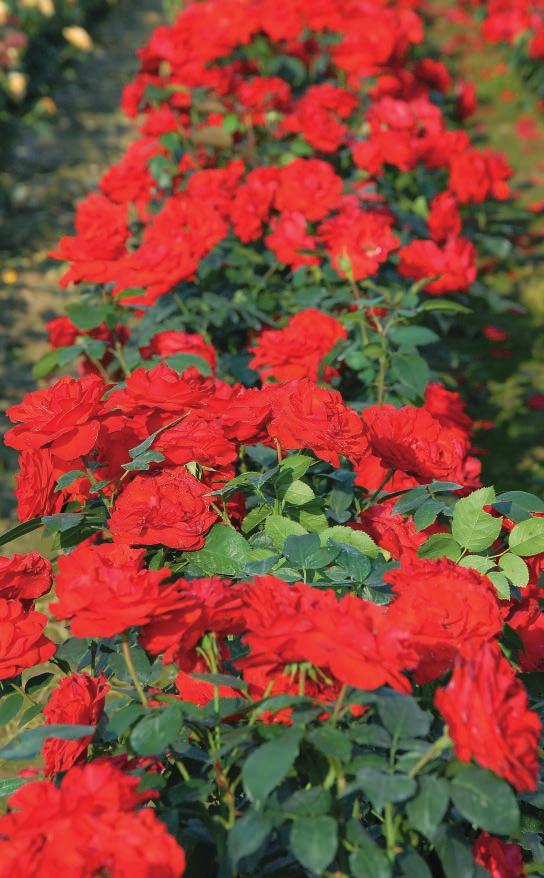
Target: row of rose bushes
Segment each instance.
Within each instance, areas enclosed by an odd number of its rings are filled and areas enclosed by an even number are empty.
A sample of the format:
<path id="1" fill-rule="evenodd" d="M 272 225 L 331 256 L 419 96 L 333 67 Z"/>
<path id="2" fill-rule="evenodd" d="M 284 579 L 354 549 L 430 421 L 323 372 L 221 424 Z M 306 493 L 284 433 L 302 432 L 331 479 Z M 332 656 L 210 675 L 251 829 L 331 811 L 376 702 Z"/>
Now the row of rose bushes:
<path id="1" fill-rule="evenodd" d="M 494 269 L 508 270 L 531 244 L 527 216 L 515 203 L 504 157 L 470 142 L 462 123 L 475 105 L 471 85 L 456 86 L 444 64 L 430 55 L 417 2 L 338 0 L 210 0 L 187 5 L 172 26 L 159 27 L 141 53 L 141 71 L 123 94 L 124 110 L 138 119 L 139 136 L 77 211 L 75 235 L 62 239 L 54 255 L 70 263 L 63 284 L 79 284 L 79 298 L 48 326 L 52 350 L 36 367 L 39 378 L 77 362 L 80 377 L 57 377 L 10 409 L 6 443 L 21 454 L 17 493 L 20 522 L 0 543 L 41 529 L 53 540 L 53 564 L 34 551 L 0 562 L 2 637 L 0 718 L 16 729 L 0 759 L 43 761 L 3 784 L 10 811 L 0 819 L 0 876 L 234 876 L 401 876 L 465 878 L 543 874 L 540 700 L 544 645 L 540 579 L 544 565 L 544 502 L 531 494 L 482 487 L 474 432 L 488 426 L 470 417 L 455 385 L 466 373 L 465 340 L 490 322 Z"/>
<path id="2" fill-rule="evenodd" d="M 0 0 L 0 121 L 9 121 L 14 114 L 20 115 L 21 109 L 27 111 L 32 103 L 41 97 L 49 95 L 52 77 L 68 60 L 72 60 L 92 48 L 92 39 L 84 28 L 99 13 L 103 12 L 114 0 Z"/>
<path id="3" fill-rule="evenodd" d="M 457 19 L 470 26 L 474 24 L 479 27 L 484 40 L 493 45 L 506 45 L 510 47 L 510 60 L 512 65 L 520 74 L 525 85 L 540 98 L 544 100 L 544 2 L 540 0 L 462 0 Z"/>

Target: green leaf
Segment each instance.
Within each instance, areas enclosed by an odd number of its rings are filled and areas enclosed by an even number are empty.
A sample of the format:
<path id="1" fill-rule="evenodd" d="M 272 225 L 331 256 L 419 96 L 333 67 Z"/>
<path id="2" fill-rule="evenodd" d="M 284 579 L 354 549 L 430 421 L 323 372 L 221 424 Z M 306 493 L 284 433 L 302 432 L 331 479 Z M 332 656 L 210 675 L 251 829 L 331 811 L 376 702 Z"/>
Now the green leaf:
<path id="1" fill-rule="evenodd" d="M 359 842 L 360 846 L 350 855 L 349 862 L 351 872 L 355 878 L 391 878 L 392 873 L 390 864 L 384 851 L 375 844 L 370 841 L 366 842 Z"/>
<path id="2" fill-rule="evenodd" d="M 364 767 L 357 772 L 357 781 L 364 793 L 371 801 L 376 810 L 381 811 L 386 804 L 404 801 L 414 795 L 417 789 L 416 781 L 404 774 L 393 774 L 371 767 Z"/>
<path id="3" fill-rule="evenodd" d="M 43 517 L 42 521 L 47 530 L 55 532 L 56 531 L 63 532 L 75 527 L 83 522 L 84 518 L 84 515 L 79 513 L 59 513 L 57 514 Z"/>
<path id="4" fill-rule="evenodd" d="M 329 813 L 331 809 L 331 796 L 330 792 L 321 786 L 304 789 L 298 789 L 287 799 L 283 801 L 281 806 L 284 814 L 289 817 L 298 816 L 321 816 Z"/>
<path id="5" fill-rule="evenodd" d="M 96 727 L 88 725 L 66 724 L 52 724 L 26 730 L 14 741 L 0 751 L 0 758 L 8 760 L 24 760 L 34 758 L 40 751 L 45 740 L 52 738 L 59 738 L 65 740 L 77 740 L 94 734 Z"/>
<path id="6" fill-rule="evenodd" d="M 452 529 L 452 535 L 463 547 L 473 552 L 479 552 L 489 547 L 497 538 L 501 532 L 502 522 L 502 517 L 496 518 L 484 511 L 483 506 L 493 503 L 495 496 L 493 487 L 484 487 L 459 500 L 454 507 Z"/>
<path id="7" fill-rule="evenodd" d="M 450 826 L 441 828 L 440 838 L 434 842 L 443 868 L 445 878 L 475 878 L 476 870 L 474 859 L 471 847 L 465 839 L 455 828 Z"/>
<path id="8" fill-rule="evenodd" d="M 491 772 L 476 765 L 461 765 L 450 785 L 451 798 L 456 808 L 471 823 L 491 833 L 510 836 L 517 834 L 519 827 L 519 809 L 515 794 L 507 782 Z"/>
<path id="9" fill-rule="evenodd" d="M 448 781 L 432 776 L 423 776 L 419 781 L 419 790 L 417 795 L 406 804 L 406 811 L 411 825 L 430 840 L 432 840 L 438 826 L 442 820 L 447 810 L 449 800 Z"/>
<path id="10" fill-rule="evenodd" d="M 240 860 L 255 853 L 261 847 L 273 828 L 273 822 L 265 815 L 253 809 L 236 821 L 228 836 L 228 851 L 234 873 L 238 872 L 237 866 Z"/>
<path id="11" fill-rule="evenodd" d="M 178 705 L 171 705 L 150 716 L 144 717 L 133 729 L 130 736 L 130 743 L 136 753 L 141 756 L 161 756 L 169 745 L 175 741 L 179 733 L 182 720 L 182 715 Z"/>
<path id="12" fill-rule="evenodd" d="M 8 694 L 0 699 L 0 725 L 4 725 L 8 723 L 16 717 L 23 703 L 23 696 L 17 692 L 13 692 Z"/>
<path id="13" fill-rule="evenodd" d="M 315 499 L 315 494 L 311 487 L 301 480 L 294 480 L 288 488 L 283 498 L 286 503 L 297 506 L 301 506 Z"/>
<path id="14" fill-rule="evenodd" d="M 538 512 L 544 512 L 544 500 L 530 493 L 519 491 L 510 491 L 498 495 L 493 505 L 498 512 L 517 522 L 525 520 L 529 518 L 531 513 Z"/>
<path id="15" fill-rule="evenodd" d="M 420 398 L 423 394 L 430 378 L 430 370 L 425 360 L 420 356 L 416 354 L 397 354 L 392 358 L 391 369 L 392 373 L 402 387 L 414 392 Z"/>
<path id="16" fill-rule="evenodd" d="M 413 517 L 413 520 L 417 530 L 419 531 L 423 530 L 434 522 L 441 511 L 443 507 L 443 503 L 431 497 L 429 497 L 424 503 L 418 506 Z"/>
<path id="17" fill-rule="evenodd" d="M 194 366 L 199 372 L 205 376 L 211 376 L 213 373 L 210 364 L 203 358 L 195 354 L 179 353 L 165 358 L 165 363 L 179 373 L 183 373 L 189 367 Z"/>
<path id="18" fill-rule="evenodd" d="M 399 857 L 399 864 L 402 870 L 402 874 L 403 878 L 433 878 L 431 871 L 421 856 L 416 851 L 409 851 Z"/>
<path id="19" fill-rule="evenodd" d="M 444 557 L 454 561 L 458 559 L 462 552 L 461 547 L 457 541 L 448 533 L 438 533 L 431 535 L 427 541 L 421 546 L 418 553 L 420 557 L 430 559 Z"/>
<path id="20" fill-rule="evenodd" d="M 297 859 L 307 870 L 320 876 L 335 857 L 338 845 L 337 821 L 332 816 L 319 816 L 317 817 L 304 817 L 296 819 L 292 827 L 290 835 L 290 848 Z"/>
<path id="21" fill-rule="evenodd" d="M 37 380 L 45 377 L 53 371 L 58 366 L 58 356 L 59 348 L 48 352 L 38 360 L 38 362 L 33 366 L 32 373 L 33 378 Z"/>
<path id="22" fill-rule="evenodd" d="M 531 556 L 544 552 L 544 518 L 530 518 L 515 525 L 509 536 L 509 545 L 511 550 L 515 555 L 524 557 Z"/>
<path id="23" fill-rule="evenodd" d="M 473 313 L 471 308 L 469 308 L 453 300 L 447 299 L 438 299 L 428 299 L 419 306 L 419 311 L 446 311 L 463 314 L 468 314 Z"/>
<path id="24" fill-rule="evenodd" d="M 326 545 L 331 538 L 334 542 L 354 547 L 370 558 L 377 558 L 381 551 L 374 541 L 366 532 L 339 525 L 327 528 L 319 533 L 319 536 L 322 546 Z"/>
<path id="25" fill-rule="evenodd" d="M 344 570 L 346 575 L 358 582 L 362 582 L 367 578 L 371 571 L 371 563 L 368 557 L 358 549 L 352 546 L 341 544 L 329 538 L 328 546 L 335 546 L 339 551 L 334 562 Z"/>
<path id="26" fill-rule="evenodd" d="M 307 534 L 298 536 L 290 536 L 286 539 L 282 549 L 283 553 L 292 566 L 311 570 L 323 568 L 334 560 L 339 550 L 333 546 L 321 547 L 319 536 L 315 534 Z"/>
<path id="27" fill-rule="evenodd" d="M 86 476 L 85 472 L 81 470 L 73 470 L 64 474 L 57 479 L 55 490 L 56 494 L 64 488 L 70 485 L 77 479 Z"/>
<path id="28" fill-rule="evenodd" d="M 21 787 L 33 780 L 33 778 L 8 778 L 4 779 L 0 779 L 0 798 L 4 798 L 9 796 Z"/>
<path id="29" fill-rule="evenodd" d="M 391 329 L 389 333 L 389 338 L 396 344 L 400 346 L 415 346 L 432 344 L 439 341 L 439 337 L 434 331 L 424 327 L 412 326 L 400 327 L 396 326 Z"/>
<path id="30" fill-rule="evenodd" d="M 348 737 L 340 730 L 330 725 L 324 725 L 319 728 L 315 729 L 308 734 L 307 739 L 315 748 L 328 757 L 336 757 L 343 762 L 347 762 L 351 759 L 352 746 Z"/>
<path id="31" fill-rule="evenodd" d="M 421 709 L 414 698 L 410 696 L 392 693 L 380 698 L 377 707 L 380 718 L 392 737 L 399 739 L 403 737 L 422 737 L 428 734 L 431 723 L 431 715 Z"/>
<path id="32" fill-rule="evenodd" d="M 280 552 L 287 537 L 294 535 L 302 535 L 307 534 L 307 530 L 298 523 L 288 518 L 277 514 L 273 514 L 266 518 L 264 531 L 271 540 L 275 548 Z"/>
<path id="33" fill-rule="evenodd" d="M 102 324 L 106 319 L 110 308 L 109 304 L 102 304 L 99 302 L 95 301 L 93 302 L 80 302 L 67 306 L 66 310 L 70 319 L 78 329 L 85 330 L 90 330 L 95 328 Z"/>
<path id="34" fill-rule="evenodd" d="M 36 517 L 9 529 L 0 535 L 0 547 L 38 529 L 42 524 L 42 517 Z"/>
<path id="35" fill-rule="evenodd" d="M 493 558 L 479 555 L 467 555 L 458 562 L 460 566 L 476 570 L 484 574 L 494 566 L 495 566 L 495 562 Z"/>
<path id="36" fill-rule="evenodd" d="M 294 481 L 300 479 L 307 471 L 310 467 L 316 463 L 315 458 L 302 454 L 293 454 L 284 458 L 279 464 L 279 469 L 283 472 L 288 471 L 291 477 Z"/>
<path id="37" fill-rule="evenodd" d="M 161 462 L 165 459 L 163 453 L 156 451 L 148 450 L 134 458 L 130 463 L 122 464 L 122 468 L 127 471 L 145 471 L 149 470 L 151 464 Z"/>
<path id="38" fill-rule="evenodd" d="M 510 600 L 510 585 L 506 576 L 501 573 L 494 571 L 486 573 L 488 577 L 494 585 L 497 592 L 497 596 L 502 600 Z"/>
<path id="39" fill-rule="evenodd" d="M 529 581 L 529 570 L 526 563 L 519 557 L 511 553 L 506 553 L 499 558 L 498 563 L 505 574 L 515 585 L 521 588 L 525 587 Z"/>
<path id="40" fill-rule="evenodd" d="M 227 525 L 219 524 L 213 526 L 207 537 L 205 546 L 200 550 L 191 554 L 191 558 L 200 566 L 206 575 L 221 574 L 230 576 L 240 574 L 251 558 L 251 547 L 244 537 L 238 532 Z"/>
<path id="41" fill-rule="evenodd" d="M 303 734 L 302 730 L 293 727 L 274 739 L 262 745 L 249 756 L 242 768 L 242 778 L 244 787 L 248 797 L 259 807 L 276 786 L 285 778 L 298 755 L 300 742 Z"/>

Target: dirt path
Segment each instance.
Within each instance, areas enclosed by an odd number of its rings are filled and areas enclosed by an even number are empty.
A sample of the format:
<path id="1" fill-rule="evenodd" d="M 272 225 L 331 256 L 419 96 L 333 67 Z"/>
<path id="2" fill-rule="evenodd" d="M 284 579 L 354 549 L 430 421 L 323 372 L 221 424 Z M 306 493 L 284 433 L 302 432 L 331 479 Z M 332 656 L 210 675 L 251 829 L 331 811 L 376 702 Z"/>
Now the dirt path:
<path id="1" fill-rule="evenodd" d="M 118 109 L 122 89 L 137 67 L 136 49 L 145 42 L 151 31 L 163 18 L 162 0 L 121 0 L 106 17 L 91 30 L 96 47 L 94 53 L 79 64 L 70 80 L 61 81 L 53 95 L 57 110 L 50 124 L 41 131 L 28 131 L 22 134 L 0 176 L 2 185 L 11 195 L 11 205 L 0 212 L 0 409 L 20 399 L 22 393 L 34 387 L 31 366 L 47 348 L 43 329 L 44 321 L 62 312 L 67 294 L 58 288 L 59 265 L 46 255 L 60 236 L 71 231 L 75 204 L 95 186 L 106 167 L 118 158 L 133 134 L 133 128 Z M 3 448 L 0 452 L 0 519 L 12 518 L 11 475 L 15 460 L 9 451 Z"/>

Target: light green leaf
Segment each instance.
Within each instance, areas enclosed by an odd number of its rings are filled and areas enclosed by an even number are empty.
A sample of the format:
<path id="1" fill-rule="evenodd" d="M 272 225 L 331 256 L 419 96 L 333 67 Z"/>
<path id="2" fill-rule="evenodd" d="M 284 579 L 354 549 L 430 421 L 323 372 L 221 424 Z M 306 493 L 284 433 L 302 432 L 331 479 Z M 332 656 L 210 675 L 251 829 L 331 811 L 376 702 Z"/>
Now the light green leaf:
<path id="1" fill-rule="evenodd" d="M 243 570 L 251 558 L 251 547 L 244 537 L 238 532 L 227 525 L 217 524 L 210 531 L 207 537 L 205 546 L 200 550 L 191 554 L 191 558 L 200 566 L 207 575 L 219 574 L 228 575 L 237 575 Z"/>
<path id="2" fill-rule="evenodd" d="M 275 548 L 280 552 L 286 539 L 290 535 L 303 535 L 309 532 L 300 524 L 286 517 L 276 514 L 274 514 L 267 517 L 265 521 L 265 533 L 271 540 Z"/>
<path id="3" fill-rule="evenodd" d="M 519 523 L 513 528 L 509 536 L 509 545 L 511 550 L 515 555 L 525 557 L 532 556 L 544 551 L 544 518 L 530 518 Z"/>
<path id="4" fill-rule="evenodd" d="M 493 487 L 484 487 L 459 500 L 454 507 L 452 529 L 452 535 L 463 547 L 473 552 L 478 552 L 487 548 L 496 540 L 500 533 L 502 525 L 502 517 L 495 518 L 484 510 L 482 506 L 492 504 L 496 496 Z"/>
<path id="5" fill-rule="evenodd" d="M 515 585 L 521 588 L 525 587 L 529 581 L 529 570 L 526 563 L 521 558 L 514 554 L 510 553 L 506 553 L 499 558 L 498 563 L 505 574 Z"/>

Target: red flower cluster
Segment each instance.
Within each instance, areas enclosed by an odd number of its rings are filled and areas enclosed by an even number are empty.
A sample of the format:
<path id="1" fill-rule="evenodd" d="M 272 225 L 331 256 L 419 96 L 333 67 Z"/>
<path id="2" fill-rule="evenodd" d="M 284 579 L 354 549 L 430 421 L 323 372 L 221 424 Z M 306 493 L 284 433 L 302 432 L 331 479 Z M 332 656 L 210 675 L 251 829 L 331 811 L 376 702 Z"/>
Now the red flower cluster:
<path id="1" fill-rule="evenodd" d="M 160 875 L 166 878 L 180 878 L 185 868 L 185 857 L 183 851 L 151 809 L 135 810 L 138 805 L 151 798 L 150 792 L 137 793 L 138 779 L 125 774 L 107 761 L 98 760 L 89 765 L 72 768 L 64 777 L 59 788 L 49 781 L 28 783 L 9 798 L 11 812 L 0 818 L 0 878 L 11 878 L 18 874 L 34 878 L 53 878 L 56 874 L 70 878 L 92 878 L 103 873 L 118 878 L 133 874 L 148 878 Z"/>

